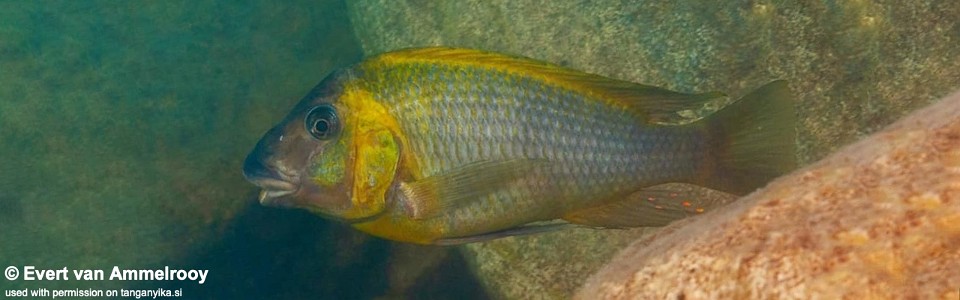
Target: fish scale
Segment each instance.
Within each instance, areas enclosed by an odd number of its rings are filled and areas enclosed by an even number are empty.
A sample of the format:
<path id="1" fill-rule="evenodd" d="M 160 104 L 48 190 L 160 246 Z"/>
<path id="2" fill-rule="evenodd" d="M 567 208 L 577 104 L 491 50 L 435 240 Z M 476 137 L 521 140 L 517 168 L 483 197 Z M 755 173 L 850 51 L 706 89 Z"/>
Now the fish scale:
<path id="1" fill-rule="evenodd" d="M 616 228 L 661 225 L 715 207 L 709 200 L 689 198 L 652 185 L 669 182 L 690 184 L 741 195 L 796 167 L 794 99 L 784 81 L 771 82 L 705 118 L 683 125 L 664 125 L 680 121 L 678 111 L 695 110 L 724 95 L 720 93 L 686 94 L 576 71 L 525 58 L 470 49 L 436 47 L 400 50 L 372 57 L 352 67 L 332 73 L 305 96 L 282 121 L 264 135 L 244 161 L 243 177 L 262 188 L 259 200 L 264 205 L 304 208 L 323 216 L 347 222 L 358 229 L 383 238 L 416 243 L 449 245 L 541 232 L 559 227 L 539 222 L 559 219 L 579 225 Z"/>
<path id="2" fill-rule="evenodd" d="M 543 178 L 539 181 L 527 180 L 487 195 L 487 199 L 472 202 L 461 211 L 437 216 L 445 231 L 454 235 L 466 235 L 524 221 L 532 217 L 544 217 L 558 211 L 587 205 L 589 200 L 599 197 L 611 197 L 647 184 L 663 182 L 689 175 L 696 170 L 701 154 L 692 152 L 686 144 L 695 143 L 698 132 L 677 127 L 639 127 L 639 117 L 614 107 L 605 106 L 583 94 L 529 78 L 520 79 L 517 75 L 491 69 L 440 65 L 427 68 L 418 64 L 399 64 L 364 70 L 388 78 L 405 77 L 410 80 L 366 81 L 370 90 L 389 107 L 408 137 L 424 177 L 438 175 L 475 162 L 517 159 L 546 160 L 548 165 L 530 176 Z M 524 207 L 540 207 L 544 216 L 532 216 Z M 488 222 L 493 214 L 500 222 Z M 541 209 L 548 203 L 553 209 Z M 519 129 L 527 134 L 513 134 Z M 666 136 L 674 137 L 669 140 L 662 140 Z"/>

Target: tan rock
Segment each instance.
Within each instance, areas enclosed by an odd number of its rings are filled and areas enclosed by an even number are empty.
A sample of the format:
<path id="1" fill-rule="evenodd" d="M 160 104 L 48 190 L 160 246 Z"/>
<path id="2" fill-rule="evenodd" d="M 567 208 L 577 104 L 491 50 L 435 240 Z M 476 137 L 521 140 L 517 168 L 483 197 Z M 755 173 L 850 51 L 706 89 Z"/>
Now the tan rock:
<path id="1" fill-rule="evenodd" d="M 914 113 L 880 132 L 845 148 L 821 161 L 775 181 L 765 188 L 730 205 L 699 217 L 672 224 L 656 235 L 635 243 L 621 252 L 599 272 L 591 277 L 576 295 L 581 299 L 612 298 L 656 299 L 665 298 L 711 298 L 728 299 L 761 298 L 888 299 L 958 299 L 960 290 L 960 93 L 956 93 L 927 108 Z"/>

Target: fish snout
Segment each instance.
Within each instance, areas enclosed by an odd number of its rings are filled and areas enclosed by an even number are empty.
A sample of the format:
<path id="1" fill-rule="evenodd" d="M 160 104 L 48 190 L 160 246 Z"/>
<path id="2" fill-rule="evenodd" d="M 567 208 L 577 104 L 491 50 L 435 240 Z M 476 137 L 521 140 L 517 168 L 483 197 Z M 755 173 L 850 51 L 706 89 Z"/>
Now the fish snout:
<path id="1" fill-rule="evenodd" d="M 262 205 L 277 206 L 289 206 L 288 201 L 284 200 L 288 196 L 295 194 L 299 188 L 296 180 L 280 172 L 277 167 L 264 160 L 269 155 L 268 151 L 265 151 L 263 145 L 258 144 L 255 150 L 247 156 L 244 162 L 242 172 L 246 180 L 256 185 L 262 189 L 259 200 Z"/>

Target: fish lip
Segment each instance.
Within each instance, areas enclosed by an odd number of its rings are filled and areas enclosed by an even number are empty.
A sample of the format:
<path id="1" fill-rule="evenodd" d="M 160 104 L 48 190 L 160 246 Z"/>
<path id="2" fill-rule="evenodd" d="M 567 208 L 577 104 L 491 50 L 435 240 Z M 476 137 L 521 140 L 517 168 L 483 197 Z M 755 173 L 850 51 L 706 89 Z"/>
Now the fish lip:
<path id="1" fill-rule="evenodd" d="M 296 193 L 296 190 L 275 190 L 263 189 L 260 193 L 258 199 L 261 204 L 267 206 L 271 206 L 288 207 L 293 206 L 284 198 L 287 196 Z"/>
<path id="2" fill-rule="evenodd" d="M 270 206 L 291 206 L 289 196 L 293 195 L 300 190 L 300 178 L 294 174 L 290 174 L 281 168 L 278 168 L 275 164 L 267 163 L 262 159 L 261 147 L 258 144 L 258 148 L 245 159 L 242 171 L 243 176 L 246 180 L 262 189 L 259 195 L 258 200 L 261 205 Z"/>
<path id="3" fill-rule="evenodd" d="M 268 206 L 277 206 L 286 207 L 291 206 L 287 198 L 292 195 L 296 194 L 300 188 L 299 184 L 296 184 L 297 180 L 290 180 L 281 175 L 281 178 L 265 177 L 247 177 L 246 179 L 262 189 L 257 200 L 263 205 Z"/>

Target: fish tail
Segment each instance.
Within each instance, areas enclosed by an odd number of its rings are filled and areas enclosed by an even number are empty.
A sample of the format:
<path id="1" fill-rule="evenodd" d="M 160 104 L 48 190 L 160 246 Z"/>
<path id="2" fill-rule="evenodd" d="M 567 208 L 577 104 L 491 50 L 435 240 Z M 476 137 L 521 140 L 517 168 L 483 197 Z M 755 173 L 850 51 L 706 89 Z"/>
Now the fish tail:
<path id="1" fill-rule="evenodd" d="M 709 155 L 703 168 L 698 184 L 718 190 L 739 195 L 747 194 L 764 185 L 773 179 L 794 169 L 797 165 L 796 155 L 794 99 L 785 80 L 770 82 L 701 121 L 706 134 Z"/>

